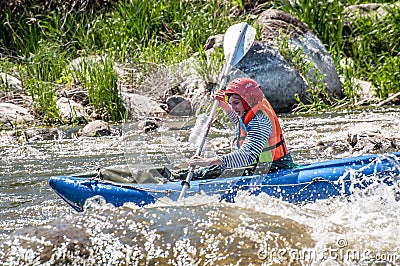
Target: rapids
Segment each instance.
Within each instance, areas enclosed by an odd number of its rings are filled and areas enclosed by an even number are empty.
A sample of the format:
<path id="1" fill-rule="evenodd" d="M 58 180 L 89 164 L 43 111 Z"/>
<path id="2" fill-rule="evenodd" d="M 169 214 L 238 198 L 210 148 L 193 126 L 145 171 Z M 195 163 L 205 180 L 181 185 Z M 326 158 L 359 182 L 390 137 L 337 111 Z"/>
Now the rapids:
<path id="1" fill-rule="evenodd" d="M 167 165 L 172 168 L 187 167 L 187 160 L 194 152 L 188 141 L 191 129 L 185 126 L 194 121 L 176 121 L 172 119 L 163 124 L 158 131 L 144 135 L 133 125 L 122 126 L 124 137 L 79 138 L 19 143 L 9 137 L 2 137 L 0 147 L 0 260 L 2 265 L 232 265 L 400 265 L 400 241 L 397 236 L 400 231 L 400 202 L 392 187 L 381 185 L 353 195 L 347 199 L 337 198 L 310 204 L 294 205 L 263 195 L 255 197 L 240 192 L 234 204 L 219 202 L 217 198 L 200 195 L 188 198 L 179 203 L 164 200 L 143 208 L 129 204 L 116 208 L 108 205 L 100 197 L 87 201 L 85 212 L 77 213 L 59 198 L 47 185 L 48 178 L 53 175 L 63 175 L 94 170 L 98 167 L 129 163 L 135 167 Z M 296 162 L 301 164 L 337 158 L 355 156 L 365 153 L 383 153 L 387 151 L 398 151 L 400 135 L 400 114 L 397 109 L 380 109 L 364 111 L 312 115 L 280 115 L 288 146 Z M 205 156 L 213 156 L 217 150 L 230 150 L 233 129 L 221 129 L 213 128 L 206 145 Z M 372 135 L 384 135 L 391 144 L 387 147 L 383 144 L 378 145 L 350 146 L 348 140 L 350 136 Z"/>

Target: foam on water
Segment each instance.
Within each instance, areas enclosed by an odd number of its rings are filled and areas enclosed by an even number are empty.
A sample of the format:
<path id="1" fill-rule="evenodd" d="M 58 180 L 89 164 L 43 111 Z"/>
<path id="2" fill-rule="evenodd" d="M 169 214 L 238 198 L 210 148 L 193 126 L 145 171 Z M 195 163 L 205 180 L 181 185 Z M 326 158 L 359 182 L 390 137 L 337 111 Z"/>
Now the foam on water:
<path id="1" fill-rule="evenodd" d="M 128 204 L 119 208 L 113 207 L 100 198 L 90 200 L 86 206 L 86 211 L 80 214 L 71 213 L 46 225 L 27 229 L 17 232 L 1 242 L 0 258 L 8 265 L 26 264 L 33 265 L 52 265 L 58 263 L 66 263 L 92 265 L 105 264 L 109 265 L 144 264 L 198 265 L 211 264 L 233 265 L 271 263 L 279 266 L 290 262 L 295 265 L 357 265 L 379 260 L 394 265 L 399 262 L 400 253 L 397 236 L 400 226 L 399 202 L 391 186 L 379 185 L 370 190 L 357 193 L 346 199 L 339 198 L 301 205 L 294 205 L 266 195 L 250 196 L 246 193 L 239 193 L 234 204 L 219 202 L 217 198 L 198 195 L 185 199 L 185 204 L 163 201 L 143 208 L 139 208 Z"/>
<path id="2" fill-rule="evenodd" d="M 400 226 L 400 215 L 398 211 L 400 204 L 392 187 L 382 184 L 365 191 L 357 192 L 346 199 L 339 198 L 321 201 L 315 203 L 300 205 L 294 205 L 263 195 L 257 197 L 245 195 L 238 195 L 237 204 L 250 208 L 256 211 L 289 219 L 305 226 L 306 232 L 313 239 L 314 243 L 311 248 L 302 247 L 298 250 L 293 250 L 299 253 L 306 251 L 310 253 L 315 263 L 326 261 L 330 257 L 334 258 L 343 265 L 352 265 L 362 263 L 370 263 L 379 261 L 393 265 L 400 262 L 400 249 L 398 237 Z M 313 261 L 310 259 L 304 259 L 304 263 Z M 329 252 L 333 253 L 329 257 Z"/>
<path id="3" fill-rule="evenodd" d="M 355 191 L 354 195 L 346 199 L 339 198 L 301 205 L 294 205 L 262 194 L 256 197 L 243 193 L 239 193 L 234 204 L 219 202 L 217 198 L 201 195 L 186 198 L 183 204 L 164 200 L 144 208 L 128 204 L 119 208 L 111 207 L 100 198 L 89 200 L 83 213 L 76 213 L 48 189 L 46 182 L 49 174 L 64 174 L 122 162 L 127 149 L 135 156 L 134 148 L 143 149 L 143 141 L 134 138 L 131 143 L 136 145 L 120 147 L 120 140 L 106 138 L 98 139 L 82 139 L 70 141 L 58 141 L 19 145 L 7 144 L 0 152 L 2 160 L 12 167 L 0 166 L 3 185 L 0 202 L 2 207 L 0 227 L 4 233 L 0 236 L 0 260 L 3 265 L 53 265 L 58 264 L 91 265 L 217 265 L 363 265 L 398 265 L 400 261 L 398 233 L 400 229 L 400 204 L 392 187 L 375 183 L 366 191 Z M 288 145 L 298 163 L 304 163 L 339 157 L 355 156 L 354 151 L 338 149 L 335 143 L 347 136 L 348 132 L 367 126 L 375 130 L 383 120 L 385 125 L 381 130 L 384 134 L 395 137 L 399 127 L 398 112 L 388 112 L 383 115 L 374 113 L 341 115 L 337 117 L 299 117 L 283 119 Z M 190 156 L 180 137 L 174 137 L 175 132 L 165 130 L 160 138 L 155 134 L 145 147 L 156 150 L 162 146 L 166 147 L 162 152 L 174 163 L 182 163 Z M 175 152 L 184 156 L 179 159 Z M 160 145 L 151 146 L 152 141 Z"/>

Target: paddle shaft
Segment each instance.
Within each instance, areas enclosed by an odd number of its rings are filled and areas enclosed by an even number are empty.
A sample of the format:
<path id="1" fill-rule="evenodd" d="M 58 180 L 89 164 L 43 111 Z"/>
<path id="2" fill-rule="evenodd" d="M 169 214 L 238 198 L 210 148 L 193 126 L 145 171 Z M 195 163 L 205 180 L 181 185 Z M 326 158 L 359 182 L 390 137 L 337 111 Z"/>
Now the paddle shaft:
<path id="1" fill-rule="evenodd" d="M 219 100 L 215 99 L 210 113 L 207 122 L 207 128 L 203 133 L 201 137 L 201 141 L 196 151 L 195 155 L 200 156 L 202 152 L 206 139 L 207 136 L 212 124 L 212 122 L 217 111 L 219 104 Z M 191 165 L 189 169 L 189 171 L 185 181 L 182 184 L 182 189 L 178 200 L 182 199 L 185 195 L 188 188 L 189 188 L 189 184 L 193 176 L 196 165 Z M 229 68 L 226 67 L 227 70 L 224 71 L 224 75 L 221 82 L 219 86 L 220 90 L 222 88 L 226 82 L 226 75 L 228 71 Z"/>
<path id="2" fill-rule="evenodd" d="M 196 155 L 200 156 L 204 146 L 206 139 L 207 136 L 212 124 L 214 118 L 218 108 L 219 104 L 219 100 L 215 99 L 207 121 L 207 130 L 204 131 L 202 136 L 201 137 L 201 141 L 197 149 L 196 154 Z M 219 85 L 219 89 L 222 89 L 226 82 L 226 77 L 229 72 L 229 68 L 225 67 L 225 69 L 223 75 L 223 76 Z"/>
<path id="3" fill-rule="evenodd" d="M 247 23 L 240 23 L 230 27 L 225 34 L 224 39 L 224 43 L 231 33 L 235 37 L 237 37 L 234 42 L 234 48 L 230 51 L 225 51 L 225 42 L 224 45 L 224 52 L 227 54 L 222 77 L 218 88 L 222 90 L 227 81 L 227 77 L 231 67 L 237 64 L 244 56 L 247 52 L 251 45 L 254 39 L 254 28 L 248 26 Z M 213 104 L 212 109 L 209 115 L 207 123 L 207 128 L 201 137 L 201 141 L 197 149 L 196 154 L 198 156 L 200 156 L 207 136 L 211 126 L 219 104 L 219 100 L 215 99 Z M 185 181 L 182 182 L 182 189 L 178 200 L 182 199 L 185 195 L 188 188 L 191 180 L 193 176 L 196 165 L 190 166 L 188 174 Z M 248 27 L 250 30 L 250 34 L 246 36 Z M 239 25 L 240 29 L 237 33 L 236 29 Z"/>

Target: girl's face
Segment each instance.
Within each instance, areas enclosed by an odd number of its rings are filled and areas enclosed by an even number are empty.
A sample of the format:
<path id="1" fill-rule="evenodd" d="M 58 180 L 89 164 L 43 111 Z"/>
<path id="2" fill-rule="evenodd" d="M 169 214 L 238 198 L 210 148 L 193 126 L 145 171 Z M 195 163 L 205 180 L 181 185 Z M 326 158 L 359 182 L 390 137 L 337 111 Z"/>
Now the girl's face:
<path id="1" fill-rule="evenodd" d="M 243 106 L 242 100 L 240 96 L 236 94 L 233 94 L 233 95 L 229 97 L 229 103 L 232 107 L 233 110 L 237 113 L 239 117 L 242 117 L 245 111 L 244 107 Z"/>

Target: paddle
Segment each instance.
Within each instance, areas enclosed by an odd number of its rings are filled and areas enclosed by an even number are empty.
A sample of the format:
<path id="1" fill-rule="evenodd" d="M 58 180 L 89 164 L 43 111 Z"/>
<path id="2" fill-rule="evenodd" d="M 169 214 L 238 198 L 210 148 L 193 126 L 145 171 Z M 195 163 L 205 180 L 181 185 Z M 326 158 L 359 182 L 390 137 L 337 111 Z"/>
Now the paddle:
<path id="1" fill-rule="evenodd" d="M 219 85 L 219 89 L 223 88 L 227 81 L 228 75 L 232 67 L 239 63 L 248 51 L 253 43 L 255 36 L 256 30 L 244 22 L 229 26 L 224 36 L 224 42 L 223 44 L 225 60 L 225 64 L 223 70 L 223 74 Z M 217 110 L 219 101 L 215 99 L 212 108 L 208 118 L 206 122 L 207 126 L 206 130 L 202 134 L 199 145 L 196 151 L 196 155 L 200 156 L 207 136 L 213 120 Z M 182 182 L 182 189 L 178 200 L 182 199 L 185 195 L 188 188 L 194 172 L 195 166 L 190 166 L 190 168 L 186 180 Z"/>

